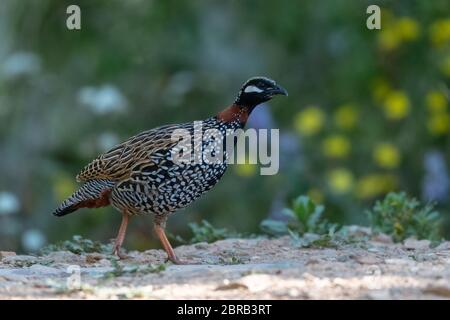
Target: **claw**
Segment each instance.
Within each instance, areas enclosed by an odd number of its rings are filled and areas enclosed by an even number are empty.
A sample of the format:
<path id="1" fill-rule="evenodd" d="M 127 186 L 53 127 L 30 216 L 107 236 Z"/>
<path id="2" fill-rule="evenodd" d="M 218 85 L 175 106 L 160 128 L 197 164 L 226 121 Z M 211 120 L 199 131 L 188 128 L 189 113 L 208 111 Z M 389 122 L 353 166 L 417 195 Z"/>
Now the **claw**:
<path id="1" fill-rule="evenodd" d="M 185 265 L 192 264 L 186 261 L 180 260 L 176 257 L 167 257 L 165 261 L 166 262 L 170 261 L 171 262 L 176 265 Z"/>
<path id="2" fill-rule="evenodd" d="M 130 258 L 129 257 L 129 256 L 125 254 L 121 253 L 120 248 L 121 247 L 114 247 L 112 254 L 113 255 L 117 256 L 118 258 L 122 260 Z"/>

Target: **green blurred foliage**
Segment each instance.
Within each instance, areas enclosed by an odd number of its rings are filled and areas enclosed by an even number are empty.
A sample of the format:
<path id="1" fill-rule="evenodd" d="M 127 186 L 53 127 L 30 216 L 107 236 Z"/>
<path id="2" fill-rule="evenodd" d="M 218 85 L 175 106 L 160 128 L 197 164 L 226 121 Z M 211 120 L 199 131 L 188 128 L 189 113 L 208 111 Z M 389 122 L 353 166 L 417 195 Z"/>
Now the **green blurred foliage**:
<path id="1" fill-rule="evenodd" d="M 391 192 L 382 200 L 377 201 L 371 210 L 367 211 L 370 223 L 375 231 L 383 232 L 392 236 L 395 241 L 401 241 L 409 237 L 415 237 L 418 239 L 427 239 L 435 241 L 440 240 L 440 216 L 439 212 L 435 211 L 432 204 L 423 205 L 416 199 L 407 196 L 404 192 L 398 193 Z"/>
<path id="2" fill-rule="evenodd" d="M 210 243 L 230 238 L 239 238 L 243 236 L 232 232 L 224 228 L 217 228 L 215 227 L 205 220 L 202 220 L 200 224 L 196 223 L 189 223 L 188 226 L 190 229 L 192 236 L 188 241 L 178 236 L 169 235 L 177 242 L 183 244 L 190 244 L 203 242 Z"/>
<path id="3" fill-rule="evenodd" d="M 450 6 L 447 0 L 421 1 L 287 1 L 155 1 L 134 0 L 126 1 L 77 1 L 82 13 L 82 30 L 69 32 L 66 27 L 66 9 L 73 1 L 47 0 L 6 1 L 0 2 L 0 190 L 14 213 L 0 214 L 0 249 L 31 250 L 30 244 L 69 239 L 74 233 L 102 241 L 115 236 L 121 216 L 111 208 L 87 210 L 59 219 L 50 215 L 54 207 L 77 187 L 74 177 L 83 166 L 114 143 L 146 129 L 165 124 L 207 118 L 232 102 L 242 82 L 254 75 L 269 75 L 289 90 L 289 98 L 272 101 L 266 111 L 282 134 L 291 134 L 300 152 L 282 151 L 282 165 L 278 176 L 260 176 L 253 166 L 234 166 L 208 195 L 171 218 L 168 228 L 175 234 L 188 235 L 188 222 L 208 220 L 214 225 L 242 232 L 256 232 L 262 219 L 275 216 L 297 195 L 306 194 L 327 207 L 326 218 L 341 223 L 367 223 L 364 211 L 373 200 L 393 190 L 404 190 L 413 195 L 436 201 L 448 226 L 449 203 L 448 198 L 449 130 L 448 89 L 450 74 Z M 151 221 L 149 217 L 132 220 L 126 244 L 140 250 L 152 246 Z M 366 29 L 366 9 L 371 3 L 382 6 L 382 30 Z M 435 161 L 427 168 L 426 155 L 433 151 Z M 102 110 L 89 105 L 95 99 Z M 18 199 L 18 206 L 11 199 L 11 194 Z M 438 186 L 424 186 L 434 181 Z"/>
<path id="4" fill-rule="evenodd" d="M 268 219 L 262 221 L 260 227 L 264 233 L 271 235 L 296 234 L 303 235 L 306 233 L 313 233 L 321 235 L 330 233 L 338 227 L 336 224 L 331 224 L 325 219 L 323 219 L 323 214 L 326 207 L 317 204 L 307 196 L 298 196 L 293 202 L 291 208 L 283 208 L 282 213 L 288 220 L 286 222 Z"/>

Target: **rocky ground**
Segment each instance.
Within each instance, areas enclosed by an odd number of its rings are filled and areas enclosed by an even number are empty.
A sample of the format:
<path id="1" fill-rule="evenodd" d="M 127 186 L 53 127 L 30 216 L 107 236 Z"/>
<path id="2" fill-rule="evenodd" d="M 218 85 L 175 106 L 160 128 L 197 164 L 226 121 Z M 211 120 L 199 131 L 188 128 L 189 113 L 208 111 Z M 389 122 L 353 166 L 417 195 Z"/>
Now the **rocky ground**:
<path id="1" fill-rule="evenodd" d="M 404 243 L 393 244 L 387 236 L 373 236 L 363 228 L 356 228 L 355 232 L 362 234 L 359 240 L 340 244 L 329 243 L 319 246 L 303 247 L 289 237 L 273 239 L 226 239 L 211 244 L 201 243 L 177 247 L 176 251 L 180 258 L 196 264 L 180 265 L 164 264 L 165 255 L 162 250 L 150 250 L 143 252 L 128 252 L 128 259 L 117 262 L 107 255 L 98 253 L 76 254 L 66 251 L 55 251 L 43 256 L 28 256 L 0 251 L 0 299 L 7 299 L 132 299 L 351 299 L 450 299 L 450 242 L 444 242 L 435 247 L 431 247 L 429 241 L 408 239 Z"/>

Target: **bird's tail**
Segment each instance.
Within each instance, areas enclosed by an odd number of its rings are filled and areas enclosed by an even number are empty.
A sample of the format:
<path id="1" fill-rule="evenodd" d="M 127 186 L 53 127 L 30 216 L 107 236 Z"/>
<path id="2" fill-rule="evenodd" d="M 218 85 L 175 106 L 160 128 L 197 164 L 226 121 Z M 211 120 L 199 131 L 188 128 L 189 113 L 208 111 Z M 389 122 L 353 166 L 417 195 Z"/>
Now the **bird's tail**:
<path id="1" fill-rule="evenodd" d="M 63 202 L 53 213 L 56 216 L 63 216 L 70 213 L 75 211 L 80 208 L 86 207 L 91 208 L 96 208 L 105 206 L 109 205 L 109 195 L 112 189 L 115 184 L 113 181 L 104 179 L 97 179 L 89 181 L 82 185 L 80 189 L 78 190 Z"/>

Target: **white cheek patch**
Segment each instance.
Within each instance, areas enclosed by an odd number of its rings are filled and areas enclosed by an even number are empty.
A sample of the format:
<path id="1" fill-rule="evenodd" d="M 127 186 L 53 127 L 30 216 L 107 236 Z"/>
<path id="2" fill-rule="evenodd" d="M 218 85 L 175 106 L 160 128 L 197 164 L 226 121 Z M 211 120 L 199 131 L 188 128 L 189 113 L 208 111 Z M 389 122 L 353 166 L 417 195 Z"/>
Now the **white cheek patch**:
<path id="1" fill-rule="evenodd" d="M 244 91 L 246 93 L 259 93 L 263 92 L 263 90 L 255 86 L 251 85 L 249 86 L 247 86 Z"/>

